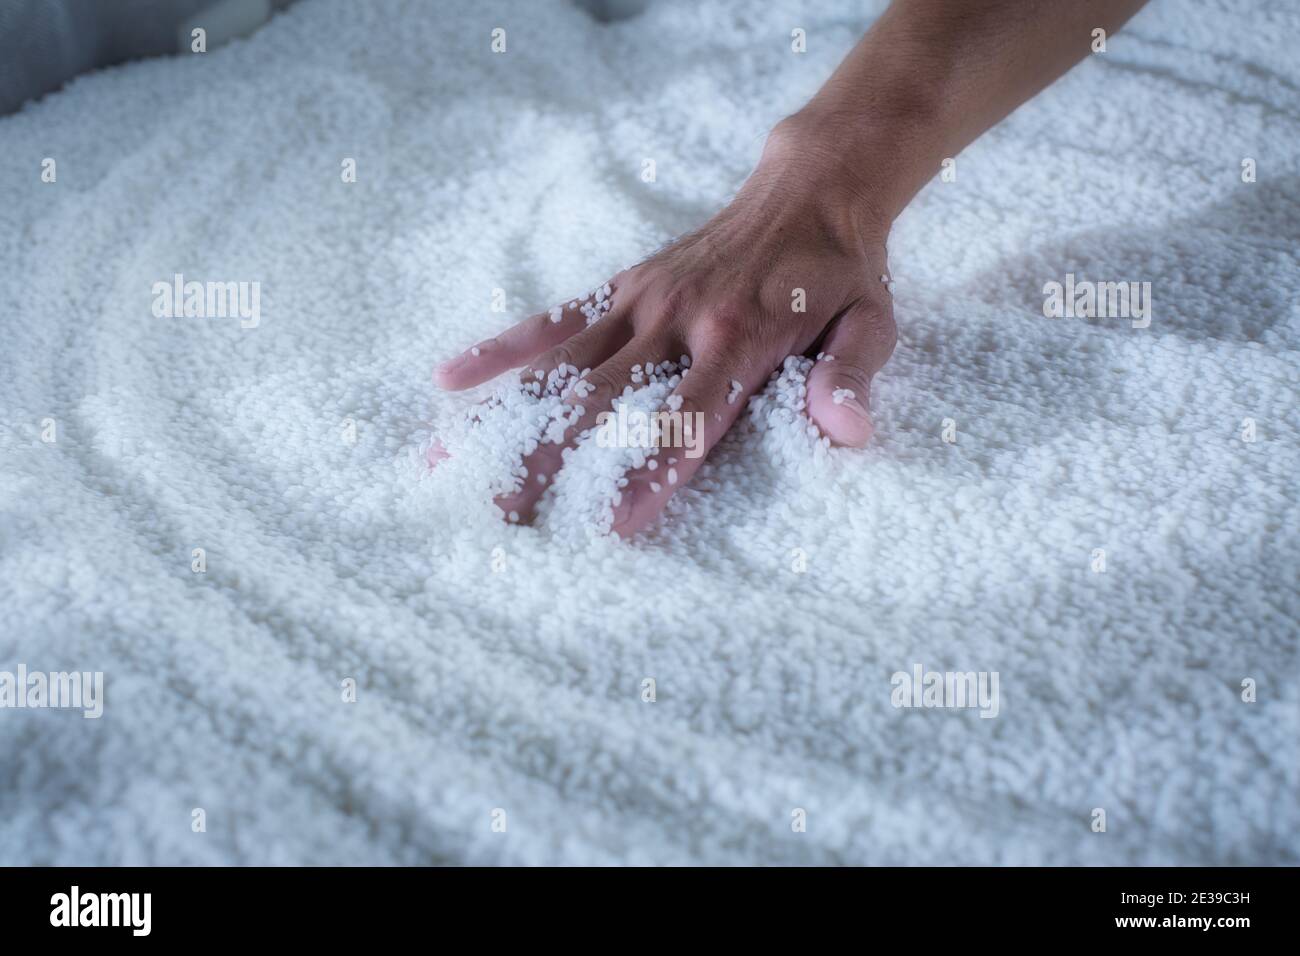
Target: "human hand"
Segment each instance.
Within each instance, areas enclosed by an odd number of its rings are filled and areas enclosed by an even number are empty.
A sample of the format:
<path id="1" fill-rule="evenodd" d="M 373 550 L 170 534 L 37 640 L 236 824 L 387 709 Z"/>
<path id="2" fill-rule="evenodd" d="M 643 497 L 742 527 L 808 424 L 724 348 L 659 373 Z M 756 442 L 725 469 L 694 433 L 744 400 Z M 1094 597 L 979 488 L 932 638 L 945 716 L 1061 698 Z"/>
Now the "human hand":
<path id="1" fill-rule="evenodd" d="M 700 228 L 612 279 L 591 297 L 535 315 L 439 366 L 434 377 L 442 388 L 467 389 L 522 365 L 521 385 L 535 388 L 559 369 L 571 415 L 558 442 L 543 441 L 523 462 L 529 475 L 551 477 L 563 466 L 562 453 L 616 405 L 625 388 L 645 381 L 638 367 L 689 356 L 691 364 L 667 404 L 690 429 L 675 443 L 660 437 L 660 454 L 629 474 L 614 509 L 613 531 L 625 538 L 654 521 L 671 495 L 691 477 L 740 414 L 749 398 L 789 354 L 817 355 L 808 379 L 807 412 L 828 438 L 840 445 L 863 446 L 873 433 L 869 409 L 870 382 L 893 351 L 896 338 L 885 251 L 888 222 L 875 213 L 870 194 L 796 117 L 774 129 L 759 165 L 732 202 Z M 496 500 L 503 512 L 528 522 L 548 484 L 526 480 L 519 489 Z"/>

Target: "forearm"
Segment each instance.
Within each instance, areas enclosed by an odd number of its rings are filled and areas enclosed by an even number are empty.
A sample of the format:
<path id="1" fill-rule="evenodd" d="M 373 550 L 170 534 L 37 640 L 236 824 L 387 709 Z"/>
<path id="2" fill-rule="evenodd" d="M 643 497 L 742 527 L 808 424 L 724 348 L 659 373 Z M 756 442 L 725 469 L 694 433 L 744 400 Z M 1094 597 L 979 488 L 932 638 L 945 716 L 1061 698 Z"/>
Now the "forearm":
<path id="1" fill-rule="evenodd" d="M 781 125 L 774 150 L 792 159 L 802 150 L 808 153 L 806 161 L 832 170 L 862 202 L 864 216 L 890 222 L 938 170 L 943 159 L 951 157 L 1090 53 L 1096 28 L 1114 33 L 1141 7 L 1146 0 L 895 0 L 805 108 Z"/>

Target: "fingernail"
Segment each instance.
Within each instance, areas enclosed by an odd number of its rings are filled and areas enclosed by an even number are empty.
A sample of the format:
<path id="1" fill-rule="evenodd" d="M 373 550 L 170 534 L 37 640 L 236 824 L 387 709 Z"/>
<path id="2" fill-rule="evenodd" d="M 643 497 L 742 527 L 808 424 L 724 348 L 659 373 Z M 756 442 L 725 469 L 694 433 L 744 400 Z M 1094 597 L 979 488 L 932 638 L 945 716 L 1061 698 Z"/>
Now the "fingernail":
<path id="1" fill-rule="evenodd" d="M 437 365 L 435 371 L 438 373 L 445 373 L 453 371 L 466 361 L 468 353 L 463 352 Z"/>
<path id="2" fill-rule="evenodd" d="M 865 419 L 869 419 L 869 413 L 865 406 L 854 397 L 853 399 L 846 399 L 844 404 L 861 417 Z"/>
<path id="3" fill-rule="evenodd" d="M 436 366 L 433 371 L 433 379 L 436 385 L 440 387 L 446 387 L 446 377 L 463 365 L 467 357 L 467 353 L 462 353 Z"/>
<path id="4" fill-rule="evenodd" d="M 837 406 L 844 407 L 864 418 L 868 417 L 868 411 L 858 398 L 854 390 L 843 388 L 832 390 L 832 403 Z"/>

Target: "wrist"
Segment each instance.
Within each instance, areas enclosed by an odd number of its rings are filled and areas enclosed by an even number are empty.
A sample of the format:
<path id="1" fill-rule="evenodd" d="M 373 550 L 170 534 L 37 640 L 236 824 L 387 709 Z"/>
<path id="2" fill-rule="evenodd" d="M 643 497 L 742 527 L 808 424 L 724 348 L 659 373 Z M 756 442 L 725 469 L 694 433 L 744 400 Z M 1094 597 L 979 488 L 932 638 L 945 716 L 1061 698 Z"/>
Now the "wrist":
<path id="1" fill-rule="evenodd" d="M 809 106 L 779 122 L 769 135 L 760 161 L 752 179 L 798 183 L 800 190 L 822 206 L 833 207 L 865 236 L 884 236 L 915 193 L 939 167 L 935 158 L 932 169 L 909 124 L 848 117 L 839 112 Z"/>
<path id="2" fill-rule="evenodd" d="M 846 250 L 859 250 L 882 245 L 892 221 L 884 209 L 878 185 L 861 180 L 854 171 L 843 166 L 819 131 L 816 135 L 803 124 L 803 118 L 793 116 L 781 121 L 768 136 L 759 162 L 738 193 L 733 205 L 787 233 L 819 236 Z"/>
<path id="3" fill-rule="evenodd" d="M 865 216 L 889 226 L 921 188 L 939 171 L 942 160 L 960 147 L 946 132 L 954 125 L 944 111 L 952 96 L 951 64 L 934 54 L 933 45 L 898 36 L 892 29 L 884 42 L 871 34 L 804 107 L 775 126 L 763 156 L 776 164 L 798 163 L 831 194 L 843 196 Z"/>

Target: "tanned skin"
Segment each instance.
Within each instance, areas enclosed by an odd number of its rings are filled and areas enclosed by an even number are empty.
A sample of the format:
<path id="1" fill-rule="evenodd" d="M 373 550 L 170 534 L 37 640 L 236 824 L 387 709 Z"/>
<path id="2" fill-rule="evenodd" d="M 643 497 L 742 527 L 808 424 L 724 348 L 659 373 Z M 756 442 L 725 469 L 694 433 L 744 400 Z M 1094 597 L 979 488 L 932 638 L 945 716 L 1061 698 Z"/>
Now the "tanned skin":
<path id="1" fill-rule="evenodd" d="M 894 351 L 896 330 L 888 285 L 887 238 L 897 216 L 949 158 L 1090 54 L 1096 28 L 1113 35 L 1146 0 L 895 0 L 807 105 L 772 129 L 757 167 L 730 203 L 699 229 L 611 279 L 614 307 L 589 328 L 580 311 L 565 308 L 560 323 L 543 311 L 439 366 L 434 379 L 443 389 L 468 389 L 513 368 L 548 373 L 562 363 L 586 370 L 594 392 L 568 400 L 586 410 L 570 432 L 571 444 L 626 387 L 632 365 L 690 355 L 693 365 L 678 389 L 683 413 L 701 412 L 706 455 L 741 414 L 744 404 L 789 354 L 824 353 L 808 377 L 808 414 L 837 445 L 862 446 L 870 439 L 869 384 Z M 651 522 L 706 458 L 678 458 L 676 485 L 647 469 L 629 472 L 612 530 L 626 538 Z M 519 493 L 497 499 L 502 510 L 529 521 L 546 486 L 528 481 Z M 530 474 L 554 475 L 560 468 L 563 444 L 543 444 L 524 462 Z M 792 311 L 792 289 L 806 290 L 806 312 Z M 733 380 L 741 385 L 741 395 L 729 402 Z"/>

